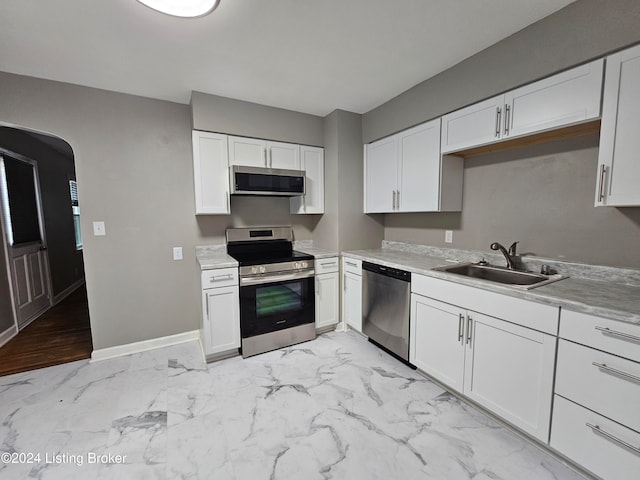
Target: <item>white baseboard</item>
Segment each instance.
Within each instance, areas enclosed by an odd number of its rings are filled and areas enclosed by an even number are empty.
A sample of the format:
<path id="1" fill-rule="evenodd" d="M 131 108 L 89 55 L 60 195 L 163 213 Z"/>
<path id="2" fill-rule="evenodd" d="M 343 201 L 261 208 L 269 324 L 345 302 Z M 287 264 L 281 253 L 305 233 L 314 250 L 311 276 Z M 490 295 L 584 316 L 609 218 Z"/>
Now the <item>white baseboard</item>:
<path id="1" fill-rule="evenodd" d="M 18 330 L 15 324 L 10 327 L 4 331 L 0 333 L 0 347 L 7 343 L 9 341 L 18 334 Z"/>
<path id="2" fill-rule="evenodd" d="M 58 294 L 53 297 L 52 305 L 55 305 L 67 297 L 72 293 L 79 288 L 85 283 L 85 279 L 83 278 L 74 283 Z"/>
<path id="3" fill-rule="evenodd" d="M 127 344 L 123 345 L 96 350 L 92 351 L 91 362 L 100 361 L 164 347 L 175 345 L 195 340 L 199 340 L 200 336 L 198 329 L 174 335 L 147 340 Z"/>

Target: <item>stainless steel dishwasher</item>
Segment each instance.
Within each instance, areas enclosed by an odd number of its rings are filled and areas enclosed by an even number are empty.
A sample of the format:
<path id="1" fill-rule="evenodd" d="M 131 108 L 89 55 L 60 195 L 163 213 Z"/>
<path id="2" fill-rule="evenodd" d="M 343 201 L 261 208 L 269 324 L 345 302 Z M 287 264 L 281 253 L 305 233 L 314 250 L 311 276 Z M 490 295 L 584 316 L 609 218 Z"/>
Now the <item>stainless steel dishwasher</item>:
<path id="1" fill-rule="evenodd" d="M 410 304 L 410 286 L 411 276 L 410 272 L 362 261 L 362 270 L 363 289 L 362 296 L 363 333 L 374 343 L 382 347 L 406 362 L 409 358 L 409 326 Z"/>

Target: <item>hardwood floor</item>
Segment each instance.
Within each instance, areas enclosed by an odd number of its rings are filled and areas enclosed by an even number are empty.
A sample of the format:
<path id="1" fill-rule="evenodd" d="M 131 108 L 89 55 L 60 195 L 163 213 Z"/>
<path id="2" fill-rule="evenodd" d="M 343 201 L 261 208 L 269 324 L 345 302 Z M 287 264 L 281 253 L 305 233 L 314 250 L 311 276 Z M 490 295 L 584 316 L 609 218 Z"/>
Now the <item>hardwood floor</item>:
<path id="1" fill-rule="evenodd" d="M 84 285 L 22 330 L 19 334 L 2 347 L 0 347 L 0 376 L 31 370 L 78 360 L 90 358 L 92 350 L 92 344 L 86 290 Z"/>

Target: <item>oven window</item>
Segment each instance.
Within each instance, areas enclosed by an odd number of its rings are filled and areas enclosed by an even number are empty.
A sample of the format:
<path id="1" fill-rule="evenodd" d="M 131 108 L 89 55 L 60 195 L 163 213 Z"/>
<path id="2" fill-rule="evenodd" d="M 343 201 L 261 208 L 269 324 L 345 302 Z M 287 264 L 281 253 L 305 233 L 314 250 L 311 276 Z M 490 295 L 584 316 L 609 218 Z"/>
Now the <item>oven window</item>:
<path id="1" fill-rule="evenodd" d="M 260 287 L 256 289 L 256 312 L 258 317 L 277 314 L 302 309 L 303 305 L 302 290 L 302 284 L 299 282 L 272 286 Z"/>

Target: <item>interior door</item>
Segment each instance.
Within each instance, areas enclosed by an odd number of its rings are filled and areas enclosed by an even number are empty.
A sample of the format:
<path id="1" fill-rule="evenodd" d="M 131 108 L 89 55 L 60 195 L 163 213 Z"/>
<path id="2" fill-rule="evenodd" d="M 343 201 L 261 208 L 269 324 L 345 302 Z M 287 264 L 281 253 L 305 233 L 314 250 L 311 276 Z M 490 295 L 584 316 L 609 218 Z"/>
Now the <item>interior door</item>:
<path id="1" fill-rule="evenodd" d="M 50 306 L 49 278 L 44 239 L 39 186 L 36 163 L 27 159 L 19 159 L 12 156 L 2 155 L 0 161 L 3 218 L 13 296 L 18 328 L 22 329 Z"/>

